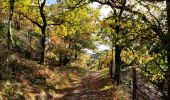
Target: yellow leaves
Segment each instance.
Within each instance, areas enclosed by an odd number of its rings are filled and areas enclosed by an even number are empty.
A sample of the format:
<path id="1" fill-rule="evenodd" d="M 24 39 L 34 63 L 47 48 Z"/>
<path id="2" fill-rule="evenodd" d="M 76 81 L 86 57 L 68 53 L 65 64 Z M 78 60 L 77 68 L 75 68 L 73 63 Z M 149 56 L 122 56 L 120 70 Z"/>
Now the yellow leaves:
<path id="1" fill-rule="evenodd" d="M 52 36 L 51 39 L 52 44 L 58 45 L 56 44 L 62 44 L 61 40 L 62 42 L 62 40 L 56 36 Z"/>
<path id="2" fill-rule="evenodd" d="M 0 6 L 1 4 L 0 9 L 4 9 L 3 10 L 5 9 L 5 11 L 8 11 L 9 9 L 9 2 L 5 1 L 4 2 L 0 2 Z"/>
<path id="3" fill-rule="evenodd" d="M 37 32 L 40 36 L 41 32 L 41 31 L 39 27 L 35 27 L 34 30 L 36 34 Z"/>
<path id="4" fill-rule="evenodd" d="M 147 55 L 142 55 L 138 56 L 138 58 L 139 62 L 144 63 L 146 63 L 152 60 L 153 58 Z"/>
<path id="5" fill-rule="evenodd" d="M 49 37 L 51 44 L 54 46 L 60 45 L 64 43 L 63 39 L 61 38 L 63 37 L 57 36 L 56 32 L 57 34 L 56 30 L 52 30 L 54 31 L 50 32 Z"/>
<path id="6" fill-rule="evenodd" d="M 114 87 L 112 86 L 103 86 L 105 87 L 99 90 L 104 91 L 109 90 Z"/>
<path id="7" fill-rule="evenodd" d="M 100 22 L 100 24 L 102 27 L 106 27 L 107 25 L 108 24 L 104 21 Z"/>
<path id="8" fill-rule="evenodd" d="M 67 35 L 67 28 L 63 25 L 61 25 L 60 28 L 61 33 L 65 36 Z"/>
<path id="9" fill-rule="evenodd" d="M 69 21 L 75 21 L 76 19 L 75 12 L 71 12 L 66 15 L 68 16 L 64 16 L 66 20 L 67 19 Z"/>
<path id="10" fill-rule="evenodd" d="M 68 35 L 76 33 L 75 32 L 75 31 L 73 27 L 69 27 L 71 28 L 68 30 Z"/>
<path id="11" fill-rule="evenodd" d="M 100 26 L 104 27 L 108 27 L 109 28 L 110 27 L 115 28 L 118 23 L 115 23 L 114 20 L 107 20 L 105 21 L 106 20 L 100 22 Z"/>
<path id="12" fill-rule="evenodd" d="M 67 29 L 64 25 L 60 25 L 60 26 L 55 27 L 55 32 L 61 34 L 59 35 L 67 36 L 68 34 Z"/>
<path id="13" fill-rule="evenodd" d="M 121 25 L 122 30 L 123 29 L 127 29 L 125 28 L 130 27 L 132 26 L 132 22 L 129 20 L 125 20 L 127 21 L 122 21 L 119 23 L 117 24 Z"/>
<path id="14" fill-rule="evenodd" d="M 30 8 L 29 5 L 31 5 L 31 1 L 29 0 L 18 0 L 17 2 L 16 0 L 15 6 L 15 10 L 19 11 L 20 12 L 25 12 Z"/>
<path id="15" fill-rule="evenodd" d="M 145 63 L 149 62 L 154 59 L 154 58 L 148 55 L 149 54 L 142 53 L 142 54 L 138 52 L 134 52 L 134 53 L 130 51 L 122 51 L 121 56 L 123 61 L 127 62 L 125 63 L 130 63 L 132 61 L 137 58 L 137 60 L 141 63 Z"/>
<path id="16" fill-rule="evenodd" d="M 127 27 L 127 24 L 122 22 L 121 24 L 121 28 L 123 28 Z"/>
<path id="17" fill-rule="evenodd" d="M 155 76 L 154 74 L 151 78 L 152 81 L 159 79 L 159 78 L 162 79 L 163 77 L 162 73 L 161 73 L 156 70 L 155 71 Z"/>
<path id="18" fill-rule="evenodd" d="M 60 26 L 56 26 L 54 30 L 57 34 L 58 32 L 59 34 Z"/>

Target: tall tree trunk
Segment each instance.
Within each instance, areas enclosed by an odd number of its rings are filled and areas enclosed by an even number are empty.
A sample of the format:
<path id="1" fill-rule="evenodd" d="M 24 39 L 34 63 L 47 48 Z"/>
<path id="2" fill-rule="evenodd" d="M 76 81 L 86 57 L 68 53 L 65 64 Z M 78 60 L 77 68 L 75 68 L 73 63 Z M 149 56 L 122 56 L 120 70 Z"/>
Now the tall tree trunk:
<path id="1" fill-rule="evenodd" d="M 116 43 L 115 46 L 115 66 L 116 64 L 115 72 L 114 79 L 117 83 L 117 87 L 119 85 L 120 79 L 120 74 L 121 62 L 121 58 L 120 53 L 121 55 L 121 49 L 120 45 Z M 119 34 L 120 28 L 120 27 L 118 24 L 116 27 L 116 34 Z M 118 42 L 118 40 L 115 41 Z"/>
<path id="2" fill-rule="evenodd" d="M 115 66 L 116 64 L 114 79 L 115 80 L 117 81 L 117 87 L 119 85 L 120 81 L 120 76 L 121 62 L 121 58 L 120 54 L 121 56 L 121 51 L 122 49 L 120 45 L 116 43 L 118 42 L 118 40 L 116 37 L 116 39 L 115 43 L 116 41 L 115 46 Z M 120 22 L 122 14 L 124 10 L 124 8 L 126 4 L 126 0 L 124 0 L 123 6 L 120 10 L 119 17 L 118 15 L 118 20 L 114 21 L 117 22 L 115 23 Z M 115 30 L 117 35 L 121 34 L 120 33 L 120 24 L 118 24 L 117 26 L 116 24 Z"/>
<path id="3" fill-rule="evenodd" d="M 168 24 L 167 22 L 168 26 L 168 30 L 166 42 L 167 54 L 168 70 L 168 100 L 170 100 L 170 0 L 166 0 L 167 10 L 167 20 Z"/>
<path id="4" fill-rule="evenodd" d="M 8 37 L 7 35 L 8 39 L 7 42 L 8 46 L 8 50 L 11 50 L 12 48 L 12 34 L 11 30 L 12 20 L 13 15 L 14 7 L 15 0 L 10 0 L 10 5 L 9 14 L 8 27 Z"/>

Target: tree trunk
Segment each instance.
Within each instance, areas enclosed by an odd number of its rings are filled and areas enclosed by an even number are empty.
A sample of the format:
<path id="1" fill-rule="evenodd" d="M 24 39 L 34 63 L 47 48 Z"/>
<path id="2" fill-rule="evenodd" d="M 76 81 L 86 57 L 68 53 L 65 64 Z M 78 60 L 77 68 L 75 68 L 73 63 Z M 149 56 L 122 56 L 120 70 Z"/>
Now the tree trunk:
<path id="1" fill-rule="evenodd" d="M 120 79 L 120 74 L 121 62 L 121 58 L 120 53 L 121 55 L 121 49 L 120 45 L 116 43 L 115 46 L 115 66 L 116 64 L 115 72 L 114 79 L 117 83 L 117 87 L 119 85 Z M 119 34 L 120 27 L 118 24 L 116 27 L 116 34 Z M 118 40 L 115 41 L 118 42 Z"/>
<path id="2" fill-rule="evenodd" d="M 47 0 L 43 0 L 43 2 L 39 2 L 41 1 L 39 0 L 38 1 L 40 12 L 41 17 L 43 21 L 43 26 L 41 26 L 42 37 L 41 40 L 41 45 L 42 47 L 40 59 L 40 63 L 43 64 L 45 63 L 44 59 L 45 55 L 45 42 L 46 34 L 45 34 L 47 26 L 47 22 L 46 17 L 44 13 L 44 8 L 46 1 Z"/>
<path id="3" fill-rule="evenodd" d="M 113 59 L 111 59 L 110 62 L 110 69 L 109 70 L 111 79 L 113 76 Z"/>
<path id="4" fill-rule="evenodd" d="M 114 79 L 117 83 L 117 87 L 119 85 L 120 81 L 120 73 L 121 63 L 121 59 L 120 55 L 121 53 L 121 49 L 119 45 L 116 45 L 115 48 L 115 66 L 116 64 L 115 72 Z"/>
<path id="5" fill-rule="evenodd" d="M 66 66 L 69 62 L 68 56 L 67 52 L 64 56 L 63 65 Z"/>
<path id="6" fill-rule="evenodd" d="M 76 50 L 75 53 L 75 57 L 74 55 L 75 59 L 76 61 L 78 57 L 78 54 Z"/>
<path id="7" fill-rule="evenodd" d="M 168 26 L 168 30 L 166 42 L 167 54 L 168 70 L 168 100 L 170 100 L 170 0 L 166 0 L 167 10 L 167 20 L 168 24 L 167 22 Z"/>
<path id="8" fill-rule="evenodd" d="M 45 50 L 45 29 L 42 29 L 42 35 L 43 35 L 41 39 L 41 48 L 42 46 L 41 50 L 40 63 L 42 64 L 46 63 L 44 62 Z"/>
<path id="9" fill-rule="evenodd" d="M 15 0 L 10 0 L 10 7 L 9 14 L 8 27 L 8 37 L 7 35 L 8 39 L 7 42 L 8 46 L 8 50 L 11 50 L 12 48 L 12 35 L 11 31 L 12 19 L 13 15 L 14 7 Z"/>
<path id="10" fill-rule="evenodd" d="M 63 53 L 59 52 L 59 66 L 62 66 L 62 54 Z"/>
<path id="11" fill-rule="evenodd" d="M 136 73 L 136 69 L 134 68 L 132 68 L 132 72 L 133 84 L 133 93 L 132 100 L 136 100 L 136 96 L 137 84 Z"/>

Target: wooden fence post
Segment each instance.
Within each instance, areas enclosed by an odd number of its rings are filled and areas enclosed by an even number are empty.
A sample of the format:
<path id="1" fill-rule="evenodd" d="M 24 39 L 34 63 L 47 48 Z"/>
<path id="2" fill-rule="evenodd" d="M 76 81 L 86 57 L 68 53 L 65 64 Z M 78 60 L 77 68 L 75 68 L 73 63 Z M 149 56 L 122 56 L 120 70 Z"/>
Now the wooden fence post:
<path id="1" fill-rule="evenodd" d="M 113 60 L 114 59 L 110 60 L 110 65 L 109 68 L 110 66 L 109 70 L 111 79 L 113 76 Z"/>
<path id="2" fill-rule="evenodd" d="M 132 74 L 133 82 L 133 93 L 132 100 L 136 100 L 136 96 L 137 92 L 136 94 L 137 90 L 136 92 L 137 88 L 137 81 L 136 74 L 136 70 L 133 66 L 132 70 Z"/>

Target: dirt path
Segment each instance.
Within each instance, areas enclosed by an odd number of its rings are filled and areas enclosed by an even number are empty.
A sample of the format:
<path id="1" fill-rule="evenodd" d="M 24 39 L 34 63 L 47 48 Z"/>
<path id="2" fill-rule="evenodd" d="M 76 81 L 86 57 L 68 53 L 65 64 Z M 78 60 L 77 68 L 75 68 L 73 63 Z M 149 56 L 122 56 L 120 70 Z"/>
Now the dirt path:
<path id="1" fill-rule="evenodd" d="M 73 86 L 68 88 L 60 89 L 56 90 L 57 93 L 59 97 L 55 99 L 60 100 L 113 100 L 114 94 L 113 95 L 114 88 L 113 88 L 111 79 L 109 77 L 103 78 L 101 78 L 100 74 L 96 72 L 91 74 L 85 76 L 85 77 L 82 78 L 80 83 L 75 83 L 75 85 L 73 81 Z"/>

